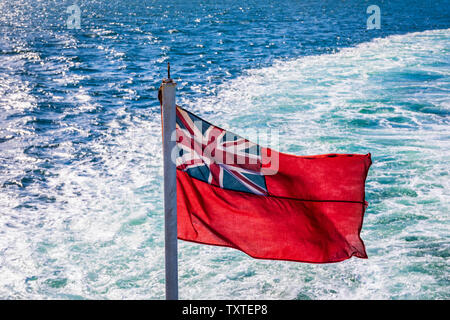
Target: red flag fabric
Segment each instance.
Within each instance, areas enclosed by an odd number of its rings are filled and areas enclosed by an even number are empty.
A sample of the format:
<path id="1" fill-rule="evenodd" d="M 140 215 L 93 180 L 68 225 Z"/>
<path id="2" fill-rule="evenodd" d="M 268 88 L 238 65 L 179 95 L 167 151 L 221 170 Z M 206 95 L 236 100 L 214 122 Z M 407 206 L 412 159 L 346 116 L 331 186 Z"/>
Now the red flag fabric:
<path id="1" fill-rule="evenodd" d="M 367 258 L 364 244 L 360 236 L 365 208 L 365 181 L 371 162 L 370 154 L 334 154 L 311 156 L 293 156 L 260 146 L 211 124 L 182 108 L 177 106 L 177 148 L 176 152 L 177 174 L 177 195 L 178 239 L 238 249 L 255 258 L 319 263 L 338 262 L 352 257 Z"/>

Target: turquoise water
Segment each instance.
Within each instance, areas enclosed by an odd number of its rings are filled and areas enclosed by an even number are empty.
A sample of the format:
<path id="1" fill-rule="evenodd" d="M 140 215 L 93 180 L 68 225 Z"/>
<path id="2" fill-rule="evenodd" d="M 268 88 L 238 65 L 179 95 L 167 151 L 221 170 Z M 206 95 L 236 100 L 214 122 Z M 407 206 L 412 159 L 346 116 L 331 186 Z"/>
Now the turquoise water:
<path id="1" fill-rule="evenodd" d="M 225 2 L 221 4 L 175 3 L 169 8 L 154 1 L 78 1 L 82 11 L 82 30 L 65 30 L 66 9 L 72 2 L 30 1 L 0 3 L 0 238 L 0 298 L 129 299 L 160 299 L 164 297 L 162 185 L 160 114 L 155 94 L 169 57 L 178 86 L 178 102 L 208 120 L 243 136 L 257 128 L 277 128 L 281 134 L 281 151 L 303 155 L 338 152 L 372 153 L 373 162 L 367 181 L 368 207 L 362 233 L 370 259 L 353 259 L 337 264 L 321 265 L 255 260 L 236 250 L 179 242 L 180 297 L 187 299 L 237 298 L 284 299 L 449 299 L 450 218 L 449 214 L 450 26 L 447 2 L 381 2 L 382 29 L 367 31 L 365 26 L 367 2 L 317 3 L 305 1 L 284 6 L 285 2 Z"/>

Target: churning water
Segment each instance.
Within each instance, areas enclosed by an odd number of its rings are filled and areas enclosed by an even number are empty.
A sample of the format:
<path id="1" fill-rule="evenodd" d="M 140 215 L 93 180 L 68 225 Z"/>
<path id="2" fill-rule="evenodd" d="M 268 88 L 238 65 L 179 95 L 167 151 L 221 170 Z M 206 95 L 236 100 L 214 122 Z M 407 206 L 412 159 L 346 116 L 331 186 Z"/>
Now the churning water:
<path id="1" fill-rule="evenodd" d="M 255 260 L 236 250 L 179 242 L 180 297 L 187 299 L 205 298 L 334 299 L 388 298 L 450 299 L 449 163 L 450 151 L 450 29 L 448 1 L 381 1 L 381 30 L 366 30 L 366 9 L 371 2 L 357 1 L 288 2 L 284 1 L 223 1 L 219 4 L 171 0 L 170 7 L 158 1 L 78 1 L 81 12 L 81 29 L 68 30 L 66 9 L 76 1 L 4 1 L 0 2 L 0 298 L 57 298 L 148 299 L 164 297 L 164 273 L 160 107 L 155 95 L 169 58 L 178 86 L 178 103 L 214 123 L 243 136 L 256 128 L 279 128 L 281 135 L 280 151 L 302 155 L 326 153 L 372 153 L 373 161 L 366 187 L 368 206 L 362 233 L 370 259 L 352 259 L 341 263 L 324 265 Z"/>

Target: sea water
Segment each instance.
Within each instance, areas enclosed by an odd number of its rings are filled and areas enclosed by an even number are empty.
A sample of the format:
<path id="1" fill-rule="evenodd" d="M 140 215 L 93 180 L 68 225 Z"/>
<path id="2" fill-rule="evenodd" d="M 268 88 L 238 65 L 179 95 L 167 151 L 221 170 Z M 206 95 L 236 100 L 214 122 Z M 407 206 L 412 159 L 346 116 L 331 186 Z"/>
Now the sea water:
<path id="1" fill-rule="evenodd" d="M 180 298 L 189 299 L 366 299 L 449 299 L 450 219 L 449 215 L 450 17 L 449 1 L 173 1 L 99 1 L 3 0 L 0 4 L 0 299 L 164 299 L 164 274 L 161 131 L 157 90 L 170 60 L 177 85 L 177 102 L 211 122 L 244 136 L 253 130 L 273 128 L 280 131 L 280 151 L 301 155 L 328 153 L 372 153 L 373 163 L 367 179 L 366 197 L 369 204 L 361 233 L 370 259 L 353 259 L 333 265 L 256 260 L 237 250 L 179 242 L 179 274 Z M 380 29 L 367 30 L 367 7 L 373 4 L 380 6 Z M 72 27 L 67 8 L 75 3 L 80 9 L 80 29 Z"/>

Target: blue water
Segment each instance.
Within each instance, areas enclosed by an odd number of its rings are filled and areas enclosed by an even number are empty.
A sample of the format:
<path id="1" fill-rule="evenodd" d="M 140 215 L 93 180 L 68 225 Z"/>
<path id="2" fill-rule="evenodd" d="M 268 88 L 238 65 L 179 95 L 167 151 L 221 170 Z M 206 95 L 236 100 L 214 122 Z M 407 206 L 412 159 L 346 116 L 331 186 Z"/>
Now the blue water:
<path id="1" fill-rule="evenodd" d="M 179 242 L 180 298 L 345 299 L 450 299 L 449 133 L 450 115 L 450 1 L 219 1 L 170 1 L 170 6 L 160 1 L 64 1 L 2 0 L 0 8 L 0 298 L 160 299 L 164 297 L 162 185 L 160 116 L 156 93 L 170 59 L 179 103 L 212 122 L 244 136 L 255 128 L 275 128 L 281 131 L 281 151 L 299 154 L 314 154 L 338 152 L 372 153 L 374 162 L 367 181 L 368 208 L 362 232 L 370 259 L 353 259 L 337 264 L 321 265 L 255 260 L 236 250 Z M 367 7 L 374 3 L 381 7 L 381 30 L 366 30 Z M 77 2 L 81 9 L 81 30 L 66 29 L 67 7 Z"/>

